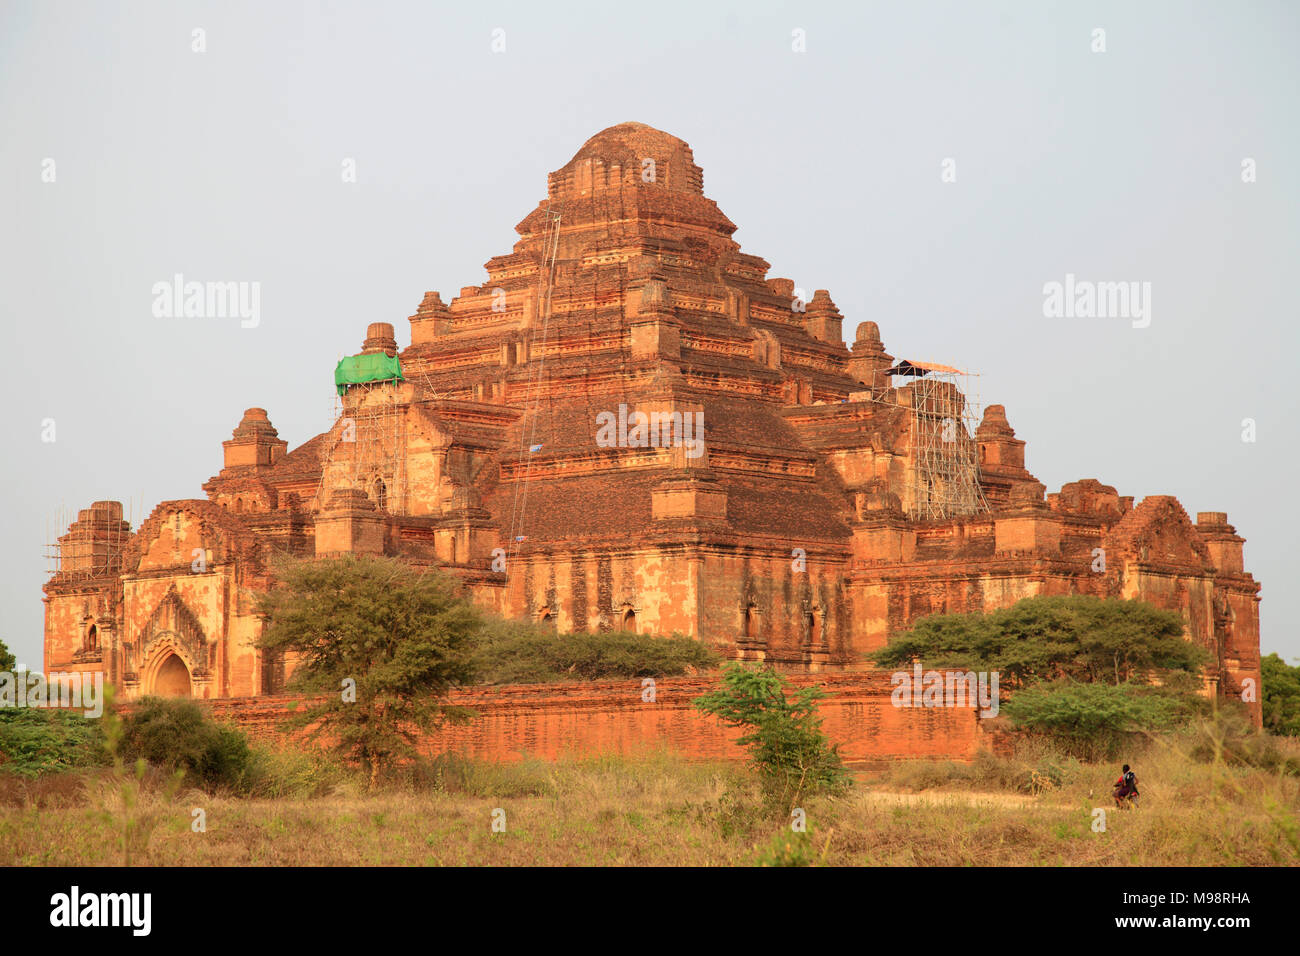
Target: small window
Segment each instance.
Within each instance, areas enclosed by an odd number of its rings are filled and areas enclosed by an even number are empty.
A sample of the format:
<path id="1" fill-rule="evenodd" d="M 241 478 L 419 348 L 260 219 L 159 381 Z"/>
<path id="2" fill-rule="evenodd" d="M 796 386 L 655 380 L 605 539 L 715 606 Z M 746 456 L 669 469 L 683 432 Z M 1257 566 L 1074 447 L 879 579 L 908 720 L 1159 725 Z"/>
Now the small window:
<path id="1" fill-rule="evenodd" d="M 98 649 L 98 635 L 96 625 L 91 624 L 87 631 L 85 645 L 87 651 L 94 651 Z"/>

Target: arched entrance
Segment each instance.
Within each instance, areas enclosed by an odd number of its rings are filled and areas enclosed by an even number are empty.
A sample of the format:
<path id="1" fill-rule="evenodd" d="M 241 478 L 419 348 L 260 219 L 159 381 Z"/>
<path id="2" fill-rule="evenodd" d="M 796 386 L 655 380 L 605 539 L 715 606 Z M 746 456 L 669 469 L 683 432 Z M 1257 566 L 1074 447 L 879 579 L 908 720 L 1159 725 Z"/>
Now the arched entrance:
<path id="1" fill-rule="evenodd" d="M 158 668 L 154 682 L 154 693 L 159 696 L 168 697 L 191 697 L 191 687 L 189 670 L 181 659 L 175 654 L 171 654 Z"/>

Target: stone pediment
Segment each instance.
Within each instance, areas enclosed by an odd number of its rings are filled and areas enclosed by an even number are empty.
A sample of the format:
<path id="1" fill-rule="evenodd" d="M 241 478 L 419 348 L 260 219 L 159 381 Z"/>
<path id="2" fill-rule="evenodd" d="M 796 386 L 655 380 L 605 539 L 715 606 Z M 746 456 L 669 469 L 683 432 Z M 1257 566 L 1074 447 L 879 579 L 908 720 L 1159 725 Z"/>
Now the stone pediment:
<path id="1" fill-rule="evenodd" d="M 191 565 L 196 558 L 195 549 L 202 549 L 210 562 L 226 560 L 233 549 L 245 550 L 252 553 L 256 548 L 239 516 L 210 501 L 191 499 L 161 502 L 140 526 L 127 547 L 124 565 L 129 570 L 140 572 Z"/>
<path id="2" fill-rule="evenodd" d="M 201 676 L 208 671 L 209 648 L 207 636 L 197 616 L 182 599 L 173 582 L 137 636 L 136 644 L 141 661 L 148 660 L 155 645 L 167 640 L 179 647 L 188 657 L 195 677 Z"/>
<path id="3" fill-rule="evenodd" d="M 1170 566 L 1201 571 L 1212 565 L 1208 550 L 1182 506 L 1171 496 L 1149 496 L 1113 526 L 1104 539 L 1109 561 L 1121 555 L 1145 564 Z"/>

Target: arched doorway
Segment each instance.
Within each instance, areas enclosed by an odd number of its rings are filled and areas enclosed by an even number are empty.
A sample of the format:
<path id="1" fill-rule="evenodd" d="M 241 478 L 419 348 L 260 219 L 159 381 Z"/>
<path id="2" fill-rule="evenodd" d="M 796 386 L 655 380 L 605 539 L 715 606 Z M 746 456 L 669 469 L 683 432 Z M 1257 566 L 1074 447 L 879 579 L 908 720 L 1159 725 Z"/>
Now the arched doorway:
<path id="1" fill-rule="evenodd" d="M 190 675 L 188 669 L 182 660 L 175 654 L 171 654 L 158 668 L 154 681 L 154 693 L 159 696 L 168 697 L 191 697 Z"/>
<path id="2" fill-rule="evenodd" d="M 629 631 L 635 633 L 637 630 L 635 610 L 629 606 L 625 606 L 620 621 L 620 630 Z"/>

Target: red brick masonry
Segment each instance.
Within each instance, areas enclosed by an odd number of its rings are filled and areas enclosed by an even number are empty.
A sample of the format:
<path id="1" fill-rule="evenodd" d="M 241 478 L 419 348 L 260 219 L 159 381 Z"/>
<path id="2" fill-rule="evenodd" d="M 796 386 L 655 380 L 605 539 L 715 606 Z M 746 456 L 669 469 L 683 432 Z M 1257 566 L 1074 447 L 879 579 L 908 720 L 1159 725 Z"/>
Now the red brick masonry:
<path id="1" fill-rule="evenodd" d="M 608 753 L 629 754 L 665 747 L 692 759 L 743 759 L 744 753 L 734 742 L 740 733 L 697 711 L 691 701 L 718 686 L 717 678 L 657 679 L 654 702 L 643 702 L 640 680 L 470 688 L 452 693 L 451 703 L 472 708 L 478 715 L 467 725 L 451 727 L 426 737 L 421 749 L 431 755 L 452 751 L 473 758 L 507 761 L 533 756 L 547 759 Z M 974 709 L 895 708 L 891 701 L 890 672 L 874 672 L 790 676 L 791 688 L 818 684 L 830 695 L 819 704 L 825 731 L 849 764 L 858 765 L 905 758 L 970 760 L 985 737 Z M 301 697 L 277 696 L 204 701 L 215 717 L 234 721 L 253 737 L 270 737 L 279 733 L 279 721 Z"/>

